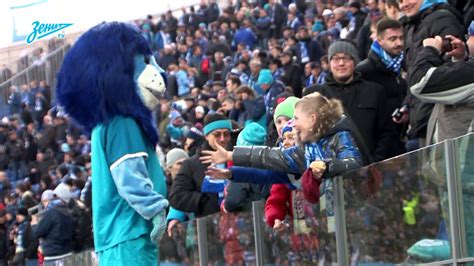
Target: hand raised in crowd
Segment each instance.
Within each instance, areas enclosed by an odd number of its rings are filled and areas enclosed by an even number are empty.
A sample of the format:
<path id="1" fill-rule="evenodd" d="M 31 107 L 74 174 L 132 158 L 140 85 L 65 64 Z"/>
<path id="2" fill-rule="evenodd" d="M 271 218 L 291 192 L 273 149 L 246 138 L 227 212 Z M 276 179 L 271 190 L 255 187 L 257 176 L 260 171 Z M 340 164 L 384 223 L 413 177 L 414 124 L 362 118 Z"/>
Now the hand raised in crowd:
<path id="1" fill-rule="evenodd" d="M 441 36 L 436 36 L 433 38 L 427 38 L 423 40 L 423 46 L 425 47 L 429 46 L 434 48 L 440 52 L 441 52 L 443 43 L 443 40 Z"/>
<path id="2" fill-rule="evenodd" d="M 457 38 L 454 36 L 450 35 L 446 35 L 446 38 L 450 39 L 450 42 L 452 46 L 452 50 L 446 53 L 446 55 L 453 58 L 458 61 L 463 60 L 468 56 L 466 45 L 462 40 Z"/>
<path id="3" fill-rule="evenodd" d="M 451 35 L 446 35 L 444 39 L 440 36 L 436 36 L 433 38 L 428 38 L 422 41 L 424 47 L 430 46 L 436 49 L 441 53 L 445 53 L 445 55 L 453 58 L 456 60 L 463 60 L 467 56 L 465 43 L 461 40 Z M 446 44 L 449 48 L 444 47 Z"/>
<path id="4" fill-rule="evenodd" d="M 277 219 L 275 219 L 273 229 L 277 232 L 282 232 L 286 230 L 289 226 L 289 224 L 284 222 L 284 221 Z"/>
<path id="5" fill-rule="evenodd" d="M 215 143 L 215 147 L 217 147 L 217 151 L 213 151 L 207 150 L 209 151 L 202 151 L 203 156 L 200 157 L 201 162 L 204 164 L 209 164 L 213 163 L 216 164 L 225 163 L 230 160 L 232 159 L 232 152 L 227 151 L 224 147 L 220 146 L 216 141 Z"/>
<path id="6" fill-rule="evenodd" d="M 231 179 L 232 175 L 231 171 L 227 169 L 222 169 L 214 167 L 211 165 L 205 173 L 205 174 L 209 176 L 213 179 L 225 180 L 226 179 Z"/>

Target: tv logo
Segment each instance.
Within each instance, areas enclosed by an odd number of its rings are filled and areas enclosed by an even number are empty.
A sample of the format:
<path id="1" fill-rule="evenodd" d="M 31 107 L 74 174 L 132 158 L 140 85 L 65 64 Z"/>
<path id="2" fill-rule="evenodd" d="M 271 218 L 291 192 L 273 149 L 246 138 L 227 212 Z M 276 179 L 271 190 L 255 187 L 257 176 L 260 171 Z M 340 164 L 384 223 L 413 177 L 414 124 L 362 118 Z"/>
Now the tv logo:
<path id="1" fill-rule="evenodd" d="M 41 39 L 47 36 L 64 29 L 74 24 L 70 23 L 68 23 L 50 24 L 40 23 L 39 21 L 32 22 L 33 30 L 28 36 L 26 40 L 28 44 L 32 43 L 33 41 Z M 58 38 L 64 38 L 65 34 L 63 32 L 57 34 Z"/>

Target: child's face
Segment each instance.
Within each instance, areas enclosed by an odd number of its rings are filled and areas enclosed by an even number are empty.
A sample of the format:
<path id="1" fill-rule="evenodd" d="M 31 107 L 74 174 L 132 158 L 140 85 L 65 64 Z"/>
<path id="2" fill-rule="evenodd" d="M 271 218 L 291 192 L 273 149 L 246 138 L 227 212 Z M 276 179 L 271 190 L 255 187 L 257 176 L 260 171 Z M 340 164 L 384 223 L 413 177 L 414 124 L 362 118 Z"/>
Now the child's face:
<path id="1" fill-rule="evenodd" d="M 292 131 L 290 132 L 285 132 L 283 135 L 283 146 L 285 149 L 290 147 L 294 146 L 296 142 L 295 139 L 295 133 L 294 135 Z"/>

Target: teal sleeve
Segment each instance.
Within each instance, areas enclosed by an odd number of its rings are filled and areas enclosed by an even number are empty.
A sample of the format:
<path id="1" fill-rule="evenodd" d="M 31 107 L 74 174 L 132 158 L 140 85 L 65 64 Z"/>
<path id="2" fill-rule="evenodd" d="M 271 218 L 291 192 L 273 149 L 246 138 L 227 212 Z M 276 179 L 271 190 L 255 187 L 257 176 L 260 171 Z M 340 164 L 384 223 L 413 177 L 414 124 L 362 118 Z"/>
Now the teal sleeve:
<path id="1" fill-rule="evenodd" d="M 172 207 L 170 207 L 169 212 L 167 217 L 167 221 L 176 220 L 181 221 L 179 222 L 184 222 L 186 219 L 186 213 L 178 210 Z"/>
<path id="2" fill-rule="evenodd" d="M 168 206 L 168 202 L 164 197 L 153 190 L 153 184 L 149 176 L 146 167 L 144 157 L 136 157 L 134 158 L 130 158 L 122 161 L 111 169 L 111 173 L 119 194 L 124 199 L 125 199 L 132 208 L 145 219 L 149 220 L 155 216 L 159 212 Z"/>

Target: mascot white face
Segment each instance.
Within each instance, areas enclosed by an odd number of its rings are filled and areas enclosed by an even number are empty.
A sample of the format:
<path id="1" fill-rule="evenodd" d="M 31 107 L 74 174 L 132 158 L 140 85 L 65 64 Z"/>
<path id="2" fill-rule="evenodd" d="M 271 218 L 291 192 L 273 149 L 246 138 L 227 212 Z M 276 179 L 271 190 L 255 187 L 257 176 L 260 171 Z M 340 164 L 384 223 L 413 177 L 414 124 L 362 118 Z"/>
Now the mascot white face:
<path id="1" fill-rule="evenodd" d="M 154 56 L 150 55 L 139 55 L 135 57 L 135 68 L 134 79 L 136 82 L 139 94 L 143 102 L 148 109 L 153 111 L 157 107 L 159 103 L 159 96 L 165 92 L 166 87 L 162 74 L 165 71 L 159 67 L 155 60 Z"/>

